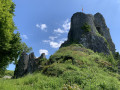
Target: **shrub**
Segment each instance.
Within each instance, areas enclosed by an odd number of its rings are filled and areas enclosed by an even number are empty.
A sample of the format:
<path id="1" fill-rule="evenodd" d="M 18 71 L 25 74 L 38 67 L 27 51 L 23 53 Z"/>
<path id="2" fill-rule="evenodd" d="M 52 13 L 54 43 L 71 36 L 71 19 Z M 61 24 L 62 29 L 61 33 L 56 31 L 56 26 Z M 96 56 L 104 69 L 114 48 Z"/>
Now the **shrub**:
<path id="1" fill-rule="evenodd" d="M 46 75 L 49 76 L 57 76 L 57 77 L 61 75 L 64 71 L 65 69 L 63 65 L 61 64 L 57 65 L 59 64 L 51 64 L 53 65 L 49 65 L 45 67 L 44 68 L 42 72 Z"/>
<path id="2" fill-rule="evenodd" d="M 86 23 L 80 28 L 86 32 L 86 33 L 91 31 L 91 29 L 90 25 L 89 25 Z"/>
<path id="3" fill-rule="evenodd" d="M 74 84 L 72 85 L 64 84 L 64 88 L 63 86 L 62 90 L 81 90 L 78 85 Z"/>

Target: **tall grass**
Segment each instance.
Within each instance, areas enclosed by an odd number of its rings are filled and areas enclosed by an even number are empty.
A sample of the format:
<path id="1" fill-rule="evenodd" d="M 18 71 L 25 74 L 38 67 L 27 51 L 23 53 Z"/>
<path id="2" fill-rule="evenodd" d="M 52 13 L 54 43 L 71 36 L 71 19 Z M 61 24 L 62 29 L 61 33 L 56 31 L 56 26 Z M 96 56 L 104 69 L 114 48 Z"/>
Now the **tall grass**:
<path id="1" fill-rule="evenodd" d="M 116 71 L 115 61 L 116 62 L 112 56 L 105 56 L 104 54 L 94 53 L 93 51 L 80 46 L 81 45 L 70 45 L 72 46 L 64 47 L 59 50 L 53 55 L 52 55 L 48 61 L 49 63 L 49 65 L 45 65 L 41 71 L 39 72 L 34 73 L 18 79 L 0 79 L 0 90 L 120 90 L 120 75 L 116 73 L 117 69 Z"/>
<path id="2" fill-rule="evenodd" d="M 33 73 L 35 74 L 30 74 L 22 78 L 16 79 L 10 79 L 6 80 L 4 79 L 0 79 L 0 90 L 61 90 L 61 89 L 64 84 L 64 80 L 62 78 L 52 77 L 48 77 L 44 75 L 43 75 L 40 73 Z"/>

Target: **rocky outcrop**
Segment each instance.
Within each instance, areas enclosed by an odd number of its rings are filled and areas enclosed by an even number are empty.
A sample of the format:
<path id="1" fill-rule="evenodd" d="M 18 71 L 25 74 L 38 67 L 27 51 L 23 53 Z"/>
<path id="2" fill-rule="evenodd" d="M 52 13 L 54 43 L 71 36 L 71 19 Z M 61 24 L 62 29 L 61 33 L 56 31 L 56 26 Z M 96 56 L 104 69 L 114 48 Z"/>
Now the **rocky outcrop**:
<path id="1" fill-rule="evenodd" d="M 86 14 L 81 12 L 77 12 L 79 13 L 76 13 L 72 16 L 71 21 L 71 26 L 70 30 L 68 34 L 68 40 L 64 42 L 61 46 L 62 47 L 64 47 L 73 43 L 81 44 L 85 47 L 91 49 L 96 52 L 102 52 L 106 54 L 110 54 L 110 52 L 111 50 L 114 55 L 115 51 L 115 46 L 113 42 L 112 41 L 108 27 L 106 25 L 104 18 L 100 13 L 96 13 L 94 16 L 90 14 Z"/>
<path id="2" fill-rule="evenodd" d="M 17 78 L 23 76 L 25 74 L 27 74 L 28 64 L 29 59 L 29 55 L 28 55 L 24 52 L 22 53 L 17 65 L 16 66 L 14 73 L 14 77 Z"/>
<path id="3" fill-rule="evenodd" d="M 40 62 L 41 59 L 46 59 L 45 54 L 46 53 L 42 53 L 40 57 L 38 58 L 37 59 L 32 51 L 32 53 L 28 55 L 24 52 L 22 53 L 17 65 L 16 66 L 14 73 L 14 77 L 12 78 L 18 78 L 23 76 L 29 73 L 32 73 L 37 70 L 40 70 L 41 69 L 40 65 L 41 67 Z"/>
<path id="4" fill-rule="evenodd" d="M 42 53 L 40 57 L 40 59 L 45 58 L 46 58 L 45 53 Z"/>
<path id="5" fill-rule="evenodd" d="M 96 15 L 87 14 L 80 12 L 78 12 L 73 15 L 71 19 L 71 26 L 70 30 L 68 34 L 68 40 L 64 42 L 61 46 L 62 47 L 68 46 L 69 45 L 73 43 L 77 44 L 81 44 L 85 47 L 93 50 L 93 51 L 101 53 L 102 52 L 108 55 L 112 52 L 114 55 L 115 53 L 115 46 L 113 42 L 112 41 L 109 30 L 105 22 L 105 20 L 103 16 L 99 13 L 94 14 Z M 32 53 L 28 55 L 24 52 L 23 52 L 19 60 L 14 73 L 14 78 L 22 77 L 23 76 L 29 73 L 32 73 L 37 70 L 43 70 L 41 69 L 45 66 L 43 65 L 48 65 L 54 62 L 54 60 L 52 61 L 51 57 L 50 60 L 44 62 L 45 59 L 46 61 L 45 53 L 42 53 L 40 57 L 36 58 L 35 59 L 34 53 Z M 64 61 L 67 60 L 71 59 L 72 60 L 72 64 L 74 64 L 74 58 L 70 57 L 71 56 L 67 56 L 65 57 L 61 57 Z M 56 60 L 59 59 L 58 57 Z"/>
<path id="6" fill-rule="evenodd" d="M 100 13 L 96 13 L 94 16 L 94 23 L 96 28 L 100 35 L 104 36 L 107 41 L 109 45 L 110 51 L 112 51 L 113 54 L 115 54 L 115 46 L 111 38 L 111 36 L 109 30 L 109 29 L 106 24 L 104 18 Z"/>

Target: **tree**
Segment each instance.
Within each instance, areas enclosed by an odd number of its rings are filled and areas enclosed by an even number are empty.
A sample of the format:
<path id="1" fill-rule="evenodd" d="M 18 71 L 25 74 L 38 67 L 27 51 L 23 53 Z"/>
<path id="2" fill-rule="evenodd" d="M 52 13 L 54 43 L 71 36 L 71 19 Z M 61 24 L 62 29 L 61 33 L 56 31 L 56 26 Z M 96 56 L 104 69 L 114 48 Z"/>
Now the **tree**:
<path id="1" fill-rule="evenodd" d="M 29 49 L 26 44 L 21 42 L 20 34 L 19 32 L 15 33 L 14 32 L 16 29 L 13 19 L 14 14 L 15 4 L 11 1 L 13 0 L 0 0 L 0 73 L 3 73 L 5 70 L 8 64 L 9 64 L 14 61 L 17 61 L 18 58 L 23 51 Z"/>
<path id="2" fill-rule="evenodd" d="M 24 52 L 28 53 L 32 51 L 32 47 L 28 47 L 26 44 L 26 43 L 23 42 L 22 45 L 22 52 Z"/>

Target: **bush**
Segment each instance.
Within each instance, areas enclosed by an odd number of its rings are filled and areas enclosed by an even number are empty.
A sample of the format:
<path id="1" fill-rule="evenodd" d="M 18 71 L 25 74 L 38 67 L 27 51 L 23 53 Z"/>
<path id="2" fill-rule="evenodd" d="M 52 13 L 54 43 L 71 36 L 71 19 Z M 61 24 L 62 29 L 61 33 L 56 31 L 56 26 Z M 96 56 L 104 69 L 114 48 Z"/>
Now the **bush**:
<path id="1" fill-rule="evenodd" d="M 91 29 L 90 25 L 89 25 L 86 23 L 80 28 L 86 32 L 86 33 L 91 31 Z"/>
<path id="2" fill-rule="evenodd" d="M 65 84 L 63 88 L 61 89 L 64 90 L 81 90 L 78 85 L 75 84 L 71 85 Z"/>
<path id="3" fill-rule="evenodd" d="M 1 74 L 0 73 L 0 78 L 6 75 L 7 76 L 13 76 L 14 75 L 14 71 L 6 70 L 5 73 Z"/>
<path id="4" fill-rule="evenodd" d="M 44 68 L 42 72 L 46 75 L 51 76 L 57 76 L 57 77 L 61 75 L 61 73 L 62 75 L 65 69 L 64 66 L 65 65 L 59 64 L 60 65 L 56 64 L 51 64 L 53 65 L 49 65 L 45 67 Z"/>

